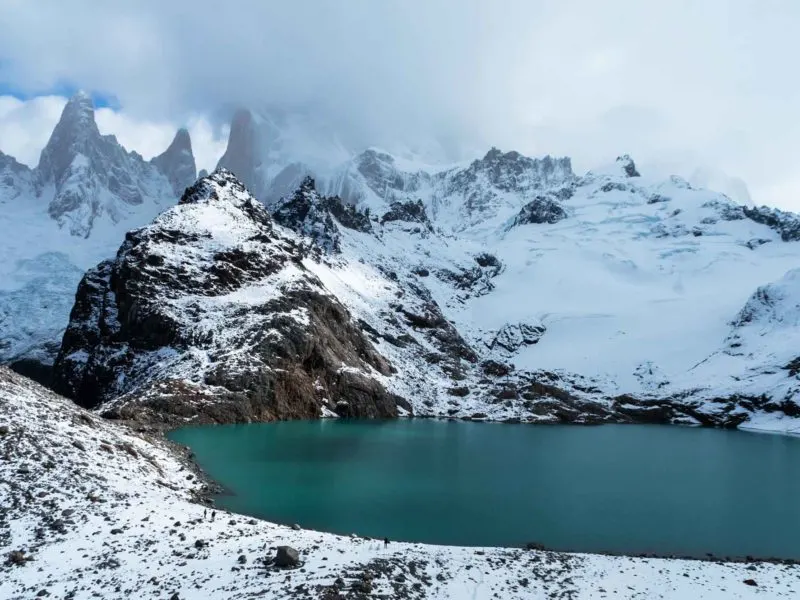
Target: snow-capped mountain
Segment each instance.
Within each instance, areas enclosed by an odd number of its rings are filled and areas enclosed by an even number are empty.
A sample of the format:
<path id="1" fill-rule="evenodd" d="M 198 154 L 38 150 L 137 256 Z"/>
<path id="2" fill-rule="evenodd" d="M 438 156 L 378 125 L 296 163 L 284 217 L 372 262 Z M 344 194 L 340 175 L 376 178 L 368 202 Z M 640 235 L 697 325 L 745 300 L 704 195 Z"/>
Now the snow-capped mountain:
<path id="1" fill-rule="evenodd" d="M 102 136 L 97 127 L 91 98 L 81 91 L 67 103 L 36 168 L 30 169 L 6 155 L 0 155 L 0 252 L 4 259 L 0 272 L 0 362 L 13 362 L 25 359 L 51 364 L 66 325 L 75 288 L 83 271 L 114 252 L 128 230 L 148 223 L 162 210 L 176 201 L 182 191 L 180 186 L 195 181 L 194 163 L 188 132 L 180 132 L 168 150 L 150 163 L 134 152 L 128 152 L 111 136 Z"/>
<path id="2" fill-rule="evenodd" d="M 91 408 L 106 402 L 105 409 L 130 418 L 143 419 L 149 413 L 180 418 L 197 413 L 212 421 L 229 421 L 321 417 L 326 411 L 348 416 L 391 417 L 410 408 L 407 402 L 387 392 L 375 377 L 392 372 L 386 360 L 376 352 L 341 304 L 303 262 L 308 251 L 303 240 L 274 223 L 267 210 L 228 171 L 218 170 L 186 190 L 178 205 L 163 212 L 148 226 L 129 233 L 114 259 L 101 263 L 83 277 L 54 371 L 54 388 Z M 170 394 L 169 409 L 163 403 L 164 393 Z"/>
<path id="3" fill-rule="evenodd" d="M 373 148 L 353 154 L 326 127 L 313 127 L 310 116 L 240 110 L 234 115 L 228 147 L 219 171 L 197 184 L 224 207 L 232 203 L 241 214 L 229 223 L 235 233 L 257 204 L 243 200 L 233 174 L 268 208 L 270 225 L 258 251 L 271 256 L 288 251 L 307 284 L 348 312 L 353 321 L 394 371 L 357 365 L 391 395 L 411 400 L 416 414 L 484 415 L 497 419 L 593 421 L 632 420 L 695 422 L 758 427 L 795 427 L 777 418 L 794 413 L 797 373 L 791 344 L 771 341 L 795 331 L 792 319 L 755 331 L 742 324 L 740 313 L 765 285 L 789 289 L 783 277 L 799 265 L 800 218 L 788 212 L 737 203 L 724 194 L 696 187 L 676 176 L 660 181 L 640 172 L 629 155 L 584 175 L 574 173 L 569 158 L 533 158 L 495 148 L 471 162 L 435 165 Z M 248 324 L 269 300 L 241 298 L 228 289 L 224 301 L 198 298 L 223 296 L 222 288 L 185 291 L 181 277 L 216 265 L 245 287 L 257 280 L 284 304 L 293 285 L 248 272 L 254 262 L 227 256 L 221 249 L 255 243 L 195 221 L 194 210 L 181 204 L 140 232 L 130 233 L 115 262 L 104 262 L 84 279 L 60 360 L 64 392 L 98 388 L 97 402 L 108 403 L 144 385 L 157 396 L 159 380 L 186 376 L 195 384 L 214 381 L 208 369 L 225 354 L 219 339 L 248 355 L 251 342 L 264 345 Z M 86 97 L 78 96 L 69 103 L 38 168 L 30 170 L 7 157 L 0 157 L 4 228 L 19 234 L 2 241 L 16 260 L 4 265 L 7 284 L 0 294 L 0 354 L 2 359 L 51 356 L 69 304 L 58 291 L 77 285 L 77 272 L 113 254 L 127 231 L 151 221 L 195 174 L 189 135 L 180 130 L 168 150 L 148 163 L 97 133 Z M 173 283 L 187 295 L 180 305 L 153 305 L 153 323 L 170 323 L 179 343 L 115 337 L 154 297 L 169 299 Z M 121 288 L 120 273 L 147 281 L 125 319 L 102 313 Z M 149 231 L 171 243 L 175 272 L 157 285 L 150 270 L 164 269 L 157 252 L 148 258 L 154 244 L 129 245 Z M 184 309 L 203 317 L 209 329 L 201 336 L 183 317 L 170 320 Z M 37 247 L 20 241 L 41 235 L 48 225 L 54 234 Z M 787 312 L 793 310 L 793 291 L 783 291 Z M 271 373 L 276 365 L 262 361 L 263 372 Z M 269 235 L 283 239 L 279 253 Z M 34 310 L 19 310 L 23 297 Z"/>
<path id="4" fill-rule="evenodd" d="M 744 336 L 742 310 L 755 290 L 795 268 L 800 251 L 794 236 L 800 217 L 786 213 L 740 206 L 722 194 L 694 188 L 678 177 L 659 182 L 640 174 L 629 156 L 581 177 L 573 175 L 567 159 L 528 159 L 493 149 L 482 160 L 441 171 L 368 169 L 370 184 L 361 181 L 359 206 L 320 192 L 309 177 L 295 193 L 274 204 L 274 222 L 261 234 L 250 231 L 249 219 L 269 219 L 226 170 L 196 184 L 211 213 L 198 216 L 191 201 L 168 211 L 147 228 L 129 235 L 116 260 L 99 266 L 84 278 L 57 368 L 63 392 L 86 399 L 95 388 L 108 409 L 142 391 L 157 415 L 165 394 L 174 399 L 174 379 L 187 379 L 193 394 L 225 398 L 236 389 L 214 375 L 216 366 L 236 355 L 251 356 L 267 329 L 283 340 L 279 325 L 264 325 L 263 302 L 306 310 L 291 290 L 309 285 L 348 309 L 351 321 L 369 338 L 380 361 L 359 369 L 397 397 L 409 400 L 415 413 L 533 421 L 607 422 L 648 421 L 793 428 L 798 385 L 791 344 L 770 341 L 799 330 L 784 314 L 799 310 L 792 286 L 781 284 L 781 327 L 765 327 L 747 338 L 760 340 L 743 360 L 730 355 L 735 331 Z M 300 280 L 285 281 L 280 266 L 265 275 L 242 247 L 249 244 L 276 261 L 288 247 Z M 287 368 L 256 360 L 261 378 Z M 294 396 L 277 387 L 271 401 L 283 406 Z M 372 155 L 382 166 L 399 164 L 393 157 Z M 134 286 L 136 297 L 129 307 L 126 286 Z M 318 409 L 337 413 L 337 407 L 318 402 Z M 330 385 L 322 382 L 317 389 L 327 399 Z M 327 347 L 331 336 L 319 335 L 317 345 Z M 167 336 L 140 341 L 142 332 Z M 216 270 L 226 274 L 218 282 L 208 279 Z M 121 334 L 131 322 L 139 332 Z M 703 365 L 716 365 L 712 379 Z M 257 295 L 239 291 L 256 285 Z M 384 359 L 392 368 L 376 368 Z"/>
<path id="5" fill-rule="evenodd" d="M 349 159 L 354 153 L 344 145 L 326 123 L 317 118 L 313 112 L 297 110 L 289 111 L 272 107 L 264 110 L 238 109 L 232 118 L 227 148 L 217 165 L 234 173 L 257 198 L 269 206 L 298 188 L 305 177 L 311 175 L 320 180 L 328 177 L 332 170 Z"/>

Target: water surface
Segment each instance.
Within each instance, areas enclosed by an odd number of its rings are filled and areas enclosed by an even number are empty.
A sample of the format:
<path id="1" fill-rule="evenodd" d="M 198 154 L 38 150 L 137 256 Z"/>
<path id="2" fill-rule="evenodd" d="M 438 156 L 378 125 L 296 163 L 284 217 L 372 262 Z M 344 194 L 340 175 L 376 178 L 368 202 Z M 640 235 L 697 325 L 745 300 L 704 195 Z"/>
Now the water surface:
<path id="1" fill-rule="evenodd" d="M 171 433 L 170 438 L 191 447 L 200 465 L 233 494 L 218 496 L 217 503 L 230 510 L 278 522 L 331 532 L 436 544 L 517 546 L 533 541 L 563 550 L 696 555 L 779 557 L 800 559 L 800 439 L 732 431 L 662 426 L 607 425 L 598 427 L 517 425 L 427 420 L 367 421 L 330 420 L 185 428 Z"/>

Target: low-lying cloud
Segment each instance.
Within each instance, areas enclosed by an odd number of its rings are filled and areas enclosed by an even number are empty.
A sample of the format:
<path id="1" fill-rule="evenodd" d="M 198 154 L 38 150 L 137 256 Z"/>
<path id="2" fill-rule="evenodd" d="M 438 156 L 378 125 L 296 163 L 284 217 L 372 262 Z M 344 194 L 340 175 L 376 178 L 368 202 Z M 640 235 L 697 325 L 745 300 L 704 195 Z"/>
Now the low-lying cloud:
<path id="1" fill-rule="evenodd" d="M 116 96 L 128 122 L 177 125 L 204 118 L 211 142 L 232 106 L 270 104 L 308 107 L 320 114 L 352 146 L 424 145 L 436 138 L 453 158 L 471 155 L 492 144 L 529 153 L 569 154 L 578 169 L 586 169 L 629 151 L 644 168 L 689 172 L 702 165 L 745 178 L 756 201 L 799 207 L 800 122 L 794 117 L 800 102 L 800 81 L 793 76 L 795 59 L 800 53 L 800 6 L 791 0 L 680 0 L 658 3 L 624 0 L 502 0 L 350 1 L 346 2 L 229 0 L 222 4 L 205 0 L 144 0 L 99 3 L 93 0 L 5 0 L 0 6 L 0 81 L 34 94 L 67 83 Z M 143 130 L 130 140 L 138 151 L 161 134 Z M 6 151 L 8 126 L 0 126 L 0 148 Z M 37 134 L 18 146 L 33 147 Z"/>

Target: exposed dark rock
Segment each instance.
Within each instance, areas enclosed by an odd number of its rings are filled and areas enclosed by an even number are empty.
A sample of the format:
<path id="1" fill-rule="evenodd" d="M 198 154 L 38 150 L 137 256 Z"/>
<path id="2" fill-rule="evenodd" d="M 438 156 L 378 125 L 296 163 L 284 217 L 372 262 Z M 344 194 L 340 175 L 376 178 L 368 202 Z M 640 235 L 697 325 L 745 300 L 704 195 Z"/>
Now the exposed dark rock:
<path id="1" fill-rule="evenodd" d="M 381 217 L 381 225 L 387 222 L 398 221 L 412 222 L 424 224 L 429 231 L 433 229 L 422 200 L 399 202 L 392 202 L 390 205 L 390 210 Z"/>
<path id="2" fill-rule="evenodd" d="M 299 552 L 295 549 L 289 546 L 280 546 L 277 547 L 275 556 L 273 560 L 274 565 L 280 568 L 292 568 L 300 565 L 300 561 Z"/>
<path id="3" fill-rule="evenodd" d="M 568 214 L 558 201 L 548 196 L 542 195 L 538 195 L 530 202 L 523 207 L 514 219 L 511 226 L 517 226 L 527 224 L 553 224 L 567 218 Z"/>
<path id="4" fill-rule="evenodd" d="M 767 206 L 753 207 L 737 205 L 730 202 L 710 201 L 702 205 L 707 208 L 715 208 L 722 219 L 728 221 L 748 219 L 767 226 L 777 232 L 785 242 L 800 241 L 800 215 Z M 755 239 L 747 243 L 749 248 L 751 243 L 755 246 L 760 245 L 768 240 Z"/>
<path id="5" fill-rule="evenodd" d="M 783 368 L 789 371 L 789 376 L 793 377 L 797 376 L 800 371 L 800 356 L 791 361 L 786 365 Z"/>
<path id="6" fill-rule="evenodd" d="M 274 227 L 268 213 L 229 172 L 218 171 L 187 189 L 178 206 L 162 214 L 151 226 L 129 233 L 116 258 L 88 272 L 79 286 L 70 321 L 54 371 L 54 388 L 89 408 L 114 400 L 106 416 L 138 420 L 165 420 L 193 418 L 209 422 L 237 422 L 319 417 L 326 401 L 340 402 L 346 417 L 392 417 L 398 415 L 398 404 L 410 411 L 409 404 L 386 390 L 367 374 L 371 368 L 388 375 L 392 367 L 372 346 L 344 308 L 300 262 L 304 248 Z M 233 219 L 224 231 L 192 227 L 194 211 L 216 211 L 220 220 Z M 232 294 L 245 294 L 252 285 L 256 291 L 246 306 L 225 301 Z M 237 242 L 228 241 L 228 228 L 247 232 Z M 284 286 L 284 273 L 294 273 Z"/>
<path id="7" fill-rule="evenodd" d="M 640 175 L 636 168 L 635 164 L 632 158 L 627 154 L 621 156 L 616 159 L 618 165 L 620 165 L 624 172 L 627 177 L 639 177 Z"/>
<path id="8" fill-rule="evenodd" d="M 508 324 L 503 327 L 488 341 L 487 345 L 490 350 L 502 350 L 508 353 L 514 353 L 524 346 L 536 344 L 547 329 L 541 324 L 534 324 L 520 323 L 518 324 Z"/>
<path id="9" fill-rule="evenodd" d="M 448 393 L 449 395 L 459 397 L 464 397 L 469 395 L 470 391 L 469 387 L 463 386 L 449 388 Z"/>
<path id="10" fill-rule="evenodd" d="M 341 251 L 339 225 L 363 232 L 370 232 L 372 228 L 368 212 L 361 212 L 352 205 L 346 204 L 338 197 L 324 197 L 317 192 L 314 180 L 310 177 L 306 177 L 297 191 L 291 196 L 280 201 L 272 214 L 276 222 L 312 239 L 318 247 L 329 253 L 337 253 Z"/>
<path id="11" fill-rule="evenodd" d="M 486 360 L 481 365 L 483 372 L 487 375 L 495 377 L 503 377 L 509 375 L 513 370 L 513 366 L 493 360 Z"/>
<path id="12" fill-rule="evenodd" d="M 800 241 L 800 215 L 765 206 L 757 207 L 759 208 L 743 206 L 741 208 L 744 215 L 748 218 L 758 223 L 766 225 L 780 234 L 782 240 L 786 242 L 795 241 Z"/>
<path id="13" fill-rule="evenodd" d="M 748 241 L 744 244 L 748 249 L 754 250 L 758 247 L 767 243 L 771 242 L 771 240 L 762 238 L 754 238 Z"/>
<path id="14" fill-rule="evenodd" d="M 21 375 L 29 378 L 46 387 L 51 385 L 53 365 L 31 358 L 25 358 L 11 362 L 8 366 L 13 370 Z"/>

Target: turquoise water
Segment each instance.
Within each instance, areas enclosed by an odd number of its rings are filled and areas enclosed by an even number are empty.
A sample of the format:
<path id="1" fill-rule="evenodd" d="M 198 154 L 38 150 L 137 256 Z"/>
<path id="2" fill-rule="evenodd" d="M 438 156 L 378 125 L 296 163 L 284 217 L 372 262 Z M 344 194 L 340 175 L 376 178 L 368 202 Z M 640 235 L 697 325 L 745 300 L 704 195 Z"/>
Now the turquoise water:
<path id="1" fill-rule="evenodd" d="M 169 438 L 192 447 L 201 466 L 232 493 L 217 497 L 218 505 L 235 512 L 323 531 L 437 544 L 515 546 L 536 541 L 554 549 L 632 553 L 800 558 L 800 439 L 731 431 L 660 426 L 534 426 L 426 420 L 404 420 L 380 422 L 330 420 L 185 428 L 171 433 Z"/>

